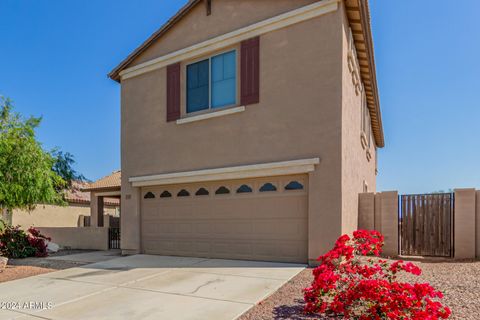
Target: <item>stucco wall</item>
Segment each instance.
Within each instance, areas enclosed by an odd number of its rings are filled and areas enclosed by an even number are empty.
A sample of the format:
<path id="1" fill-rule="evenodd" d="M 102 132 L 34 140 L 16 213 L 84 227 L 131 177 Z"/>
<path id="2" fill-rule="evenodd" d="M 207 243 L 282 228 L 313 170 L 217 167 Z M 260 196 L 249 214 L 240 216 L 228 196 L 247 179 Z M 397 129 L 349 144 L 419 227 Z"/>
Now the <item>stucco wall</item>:
<path id="1" fill-rule="evenodd" d="M 362 92 L 356 93 L 354 84 L 352 80 L 352 73 L 348 66 L 349 38 L 350 34 L 347 19 L 344 13 L 344 8 L 342 4 L 341 12 L 343 17 L 342 40 L 343 47 L 342 56 L 342 153 L 342 233 L 350 233 L 357 229 L 359 201 L 358 194 L 364 192 L 364 182 L 368 187 L 368 192 L 375 192 L 376 188 L 375 160 L 376 154 L 373 140 L 369 149 L 363 149 L 360 138 L 361 133 L 362 103 Z M 366 151 L 369 150 L 371 155 L 371 159 L 367 161 Z"/>
<path id="2" fill-rule="evenodd" d="M 476 240 L 476 258 L 480 260 L 480 190 L 476 190 L 476 211 L 475 218 L 476 234 L 475 232 Z"/>
<path id="3" fill-rule="evenodd" d="M 476 232 L 479 232 L 480 230 L 476 230 L 476 190 L 474 188 L 454 189 L 455 196 L 454 207 L 454 254 L 456 259 L 468 259 L 475 258 L 476 254 Z"/>
<path id="4" fill-rule="evenodd" d="M 388 192 L 370 193 L 360 193 L 358 196 L 359 201 L 358 212 L 358 224 L 359 228 L 369 230 L 376 230 L 383 234 L 384 238 L 384 245 L 381 253 L 385 256 L 394 257 L 399 255 L 399 242 L 398 228 L 399 224 L 398 207 L 398 191 L 386 191 Z"/>
<path id="5" fill-rule="evenodd" d="M 12 217 L 12 225 L 19 225 L 23 228 L 27 228 L 31 226 L 40 227 L 77 227 L 79 224 L 79 216 L 90 216 L 90 206 L 81 204 L 71 204 L 67 206 L 39 205 L 32 211 L 18 210 L 14 210 Z M 114 215 L 115 213 L 115 209 L 110 207 L 105 207 L 104 213 Z"/>
<path id="6" fill-rule="evenodd" d="M 275 16 L 280 14 L 318 1 L 318 0 L 248 0 L 217 0 L 212 2 L 212 11 L 210 16 L 206 17 L 206 10 L 203 1 L 194 8 L 189 11 L 188 15 L 183 17 L 175 26 L 162 36 L 161 40 L 153 44 L 129 65 L 132 66 L 181 49 L 229 32 Z"/>
<path id="7" fill-rule="evenodd" d="M 465 189 L 455 189 L 453 233 L 454 255 L 454 259 L 467 259 L 480 258 L 480 191 L 473 188 L 467 188 Z M 398 198 L 398 194 L 395 190 L 390 192 L 372 193 L 363 193 L 359 195 L 359 228 L 374 229 L 380 231 L 385 237 L 384 255 L 394 255 L 398 250 L 398 207 L 399 203 Z"/>
<path id="8" fill-rule="evenodd" d="M 133 176 L 289 160 L 319 157 L 322 162 L 309 177 L 309 258 L 314 259 L 330 247 L 342 231 L 341 168 L 342 53 L 342 19 L 339 10 L 286 28 L 265 34 L 260 37 L 260 103 L 247 106 L 246 111 L 238 114 L 181 125 L 166 121 L 166 69 L 160 69 L 123 81 L 121 93 L 122 107 L 121 115 L 122 119 L 122 249 L 134 252 L 140 248 L 139 225 L 140 206 L 138 190 L 131 187 L 128 178 Z M 225 32 L 239 25 L 251 22 L 250 15 L 257 15 L 259 10 L 251 11 L 247 14 L 237 8 L 229 8 L 239 14 L 239 18 L 224 20 L 229 27 L 213 25 L 201 32 L 191 32 L 190 25 L 180 23 L 174 28 L 177 38 L 159 42 L 158 46 L 174 46 L 173 41 L 181 41 L 184 36 L 195 42 L 201 41 L 217 27 Z M 292 1 L 270 1 L 269 8 L 274 11 L 290 5 Z M 245 2 L 224 1 L 232 6 Z M 197 20 L 211 19 L 203 14 Z M 189 24 L 202 22 L 188 20 Z M 298 1 L 299 4 L 311 1 Z"/>
<path id="9" fill-rule="evenodd" d="M 58 244 L 62 248 L 67 247 L 73 249 L 107 250 L 108 250 L 108 228 L 96 227 L 86 227 L 82 228 L 72 227 L 41 227 L 39 229 L 41 233 L 51 238 L 54 243 Z"/>

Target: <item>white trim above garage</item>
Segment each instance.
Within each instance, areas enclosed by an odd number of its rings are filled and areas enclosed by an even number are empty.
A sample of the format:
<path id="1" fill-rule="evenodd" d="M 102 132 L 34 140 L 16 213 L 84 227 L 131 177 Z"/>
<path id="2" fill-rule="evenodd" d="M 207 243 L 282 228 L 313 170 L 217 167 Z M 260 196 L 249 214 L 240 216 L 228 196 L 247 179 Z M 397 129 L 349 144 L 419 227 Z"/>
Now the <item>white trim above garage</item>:
<path id="1" fill-rule="evenodd" d="M 190 183 L 207 181 L 230 180 L 237 179 L 254 178 L 285 175 L 308 173 L 315 170 L 315 166 L 320 163 L 320 158 L 312 158 L 306 159 L 258 164 L 220 168 L 180 172 L 145 176 L 130 177 L 129 180 L 133 187 L 139 187 L 159 185 L 165 185 L 183 183 Z"/>

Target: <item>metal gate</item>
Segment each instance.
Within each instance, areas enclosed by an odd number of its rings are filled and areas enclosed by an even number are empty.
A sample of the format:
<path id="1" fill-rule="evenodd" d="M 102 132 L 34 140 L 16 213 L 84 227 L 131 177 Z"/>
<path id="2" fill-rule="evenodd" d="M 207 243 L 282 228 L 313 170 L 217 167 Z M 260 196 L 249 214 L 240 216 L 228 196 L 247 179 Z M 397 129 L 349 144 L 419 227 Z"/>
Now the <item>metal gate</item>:
<path id="1" fill-rule="evenodd" d="M 120 228 L 109 228 L 108 232 L 109 240 L 109 249 L 120 249 Z"/>
<path id="2" fill-rule="evenodd" d="M 453 257 L 453 237 L 454 193 L 442 193 L 440 194 L 423 194 L 401 195 L 399 207 L 399 243 L 401 255 L 418 256 L 426 256 Z"/>

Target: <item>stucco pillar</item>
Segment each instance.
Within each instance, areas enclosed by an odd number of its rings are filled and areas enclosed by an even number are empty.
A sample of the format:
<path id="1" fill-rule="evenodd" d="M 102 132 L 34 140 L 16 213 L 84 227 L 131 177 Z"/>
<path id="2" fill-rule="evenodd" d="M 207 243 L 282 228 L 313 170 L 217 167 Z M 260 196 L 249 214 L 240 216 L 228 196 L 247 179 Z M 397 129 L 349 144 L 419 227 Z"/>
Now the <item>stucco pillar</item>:
<path id="1" fill-rule="evenodd" d="M 85 216 L 83 215 L 79 215 L 78 218 L 77 226 L 80 227 L 85 227 Z"/>
<path id="2" fill-rule="evenodd" d="M 455 189 L 454 222 L 454 257 L 457 259 L 466 259 L 475 258 L 476 249 L 475 248 L 476 237 L 475 232 L 475 227 L 476 193 L 475 189 Z"/>
<path id="3" fill-rule="evenodd" d="M 476 191 L 476 257 L 477 259 L 480 258 L 480 190 L 478 191 Z"/>
<path id="4" fill-rule="evenodd" d="M 393 257 L 398 256 L 398 210 L 398 191 L 390 191 L 388 192 L 383 192 L 378 194 L 380 199 L 379 204 L 380 214 L 381 232 L 384 236 L 384 240 L 383 255 Z"/>
<path id="5" fill-rule="evenodd" d="M 341 186 L 336 184 L 337 182 L 332 180 L 327 182 L 324 177 L 325 172 L 320 167 L 309 174 L 308 218 L 308 261 L 310 265 L 318 265 L 316 259 L 330 250 L 333 246 L 337 238 L 341 235 L 342 229 L 342 220 L 341 197 L 338 196 L 341 190 Z"/>
<path id="6" fill-rule="evenodd" d="M 374 227 L 375 207 L 375 193 L 360 193 L 359 196 L 358 229 L 369 230 L 374 230 L 375 226 Z"/>
<path id="7" fill-rule="evenodd" d="M 92 191 L 90 199 L 90 226 L 93 227 L 97 227 L 98 225 L 98 196 L 94 193 Z"/>
<path id="8" fill-rule="evenodd" d="M 109 214 L 105 214 L 104 216 L 103 214 L 103 227 L 108 228 L 110 227 L 110 216 Z"/>
<path id="9" fill-rule="evenodd" d="M 380 232 L 382 231 L 382 225 L 381 220 L 382 216 L 381 211 L 381 194 L 380 192 L 375 194 L 374 203 L 374 230 L 376 230 Z"/>
<path id="10" fill-rule="evenodd" d="M 340 179 L 333 179 L 329 180 L 324 177 L 328 171 L 320 165 L 315 171 L 309 173 L 308 178 L 309 191 L 308 194 L 308 261 L 310 265 L 318 265 L 317 258 L 332 249 L 335 242 L 342 234 L 342 212 L 341 189 Z"/>
<path id="11" fill-rule="evenodd" d="M 122 254 L 135 254 L 139 253 L 141 249 L 140 244 L 140 188 L 133 188 L 128 181 L 123 181 L 124 177 L 122 175 L 122 187 L 120 223 L 121 233 L 121 244 Z"/>
<path id="12" fill-rule="evenodd" d="M 103 196 L 99 196 L 92 192 L 91 194 L 90 201 L 90 226 L 95 227 L 103 227 L 104 223 L 103 219 L 104 207 L 104 198 Z"/>

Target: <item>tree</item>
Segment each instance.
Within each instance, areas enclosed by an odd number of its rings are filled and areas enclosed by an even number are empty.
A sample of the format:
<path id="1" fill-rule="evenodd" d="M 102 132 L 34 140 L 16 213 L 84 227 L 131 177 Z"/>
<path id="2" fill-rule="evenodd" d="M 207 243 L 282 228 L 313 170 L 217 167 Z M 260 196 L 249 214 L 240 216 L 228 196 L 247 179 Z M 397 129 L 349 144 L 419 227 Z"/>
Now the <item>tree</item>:
<path id="1" fill-rule="evenodd" d="M 37 204 L 64 204 L 63 193 L 66 183 L 64 179 L 52 169 L 56 162 L 53 156 L 48 152 L 44 151 L 40 143 L 36 140 L 35 131 L 41 122 L 41 118 L 31 117 L 26 119 L 12 111 L 13 106 L 10 100 L 0 97 L 0 208 L 3 216 L 10 220 L 13 209 L 22 209 L 33 210 Z"/>
<path id="2" fill-rule="evenodd" d="M 83 181 L 88 180 L 84 176 L 76 171 L 73 167 L 75 163 L 74 157 L 71 153 L 67 152 L 63 152 L 57 149 L 56 149 L 51 152 L 51 154 L 55 161 L 53 165 L 52 170 L 60 176 L 66 183 L 68 187 L 72 187 L 72 181 Z"/>

